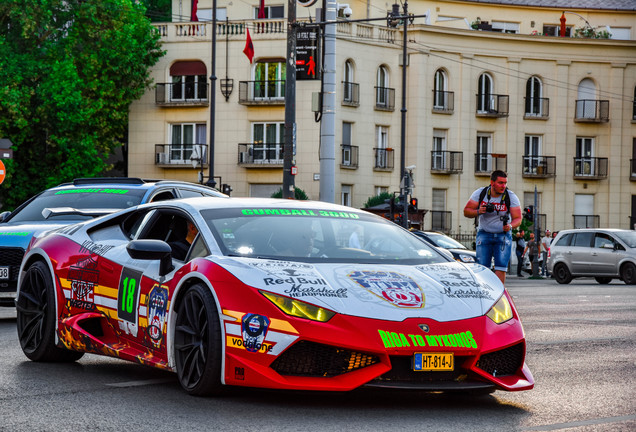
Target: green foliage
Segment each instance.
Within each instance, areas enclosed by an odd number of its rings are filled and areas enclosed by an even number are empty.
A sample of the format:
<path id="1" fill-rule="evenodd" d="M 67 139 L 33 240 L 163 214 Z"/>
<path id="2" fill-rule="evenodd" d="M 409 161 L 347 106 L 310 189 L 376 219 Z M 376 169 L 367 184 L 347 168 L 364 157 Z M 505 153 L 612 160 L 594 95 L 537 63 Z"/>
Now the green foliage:
<path id="1" fill-rule="evenodd" d="M 611 34 L 606 30 L 597 30 L 589 26 L 577 28 L 575 30 L 574 36 L 578 38 L 604 39 L 608 39 L 611 38 Z"/>
<path id="2" fill-rule="evenodd" d="M 534 223 L 530 221 L 525 218 L 522 218 L 522 221 L 519 227 L 513 230 L 513 236 L 516 236 L 517 231 L 523 231 L 524 233 L 524 238 L 527 242 L 528 239 L 529 241 L 530 233 L 534 231 Z"/>
<path id="3" fill-rule="evenodd" d="M 153 22 L 172 22 L 172 0 L 142 0 L 142 2 L 146 8 L 146 16 Z M 187 21 L 190 17 L 189 15 L 185 17 Z"/>
<path id="4" fill-rule="evenodd" d="M 12 208 L 40 190 L 74 178 L 96 176 L 107 168 L 105 160 L 122 142 L 126 135 L 129 105 L 141 96 L 151 84 L 149 69 L 164 53 L 160 50 L 159 37 L 145 15 L 145 7 L 133 0 L 103 0 L 91 2 L 79 0 L 3 0 L 0 4 L 0 136 L 13 141 L 14 159 L 6 161 L 8 175 L 0 188 L 0 198 L 4 210 Z"/>
<path id="5" fill-rule="evenodd" d="M 307 194 L 300 188 L 299 187 L 295 187 L 295 199 L 298 200 L 309 200 L 309 198 Z M 271 198 L 282 198 L 282 186 L 279 190 L 271 195 Z"/>
<path id="6" fill-rule="evenodd" d="M 392 194 L 388 192 L 382 192 L 381 194 L 374 196 L 368 198 L 368 199 L 363 206 L 363 208 L 368 208 L 383 204 L 386 203 L 384 202 L 394 196 Z"/>

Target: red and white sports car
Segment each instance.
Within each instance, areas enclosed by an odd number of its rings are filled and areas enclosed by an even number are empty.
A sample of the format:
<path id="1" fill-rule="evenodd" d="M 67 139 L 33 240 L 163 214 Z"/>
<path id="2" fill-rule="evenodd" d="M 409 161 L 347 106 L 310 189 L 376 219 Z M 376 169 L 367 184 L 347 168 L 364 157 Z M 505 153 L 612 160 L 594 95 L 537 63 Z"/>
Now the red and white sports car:
<path id="1" fill-rule="evenodd" d="M 491 271 L 479 265 L 456 263 L 399 226 L 363 211 L 319 202 L 264 199 L 228 199 L 195 198 L 147 204 L 63 228 L 33 239 L 22 263 L 17 301 L 19 341 L 26 356 L 35 361 L 76 361 L 86 352 L 111 356 L 177 372 L 180 383 L 188 393 L 199 395 L 217 393 L 226 385 L 287 389 L 343 391 L 365 386 L 433 390 L 512 391 L 532 389 L 534 380 L 525 362 L 526 344 L 522 325 L 509 294 Z"/>

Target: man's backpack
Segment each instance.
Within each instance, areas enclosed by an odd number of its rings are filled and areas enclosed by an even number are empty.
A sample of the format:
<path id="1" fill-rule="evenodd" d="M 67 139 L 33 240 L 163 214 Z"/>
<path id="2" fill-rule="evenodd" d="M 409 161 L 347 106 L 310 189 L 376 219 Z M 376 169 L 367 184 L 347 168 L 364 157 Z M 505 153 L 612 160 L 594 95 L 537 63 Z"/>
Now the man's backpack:
<path id="1" fill-rule="evenodd" d="M 482 188 L 480 194 L 478 204 L 480 205 L 486 196 L 489 202 L 491 196 L 490 194 L 491 190 L 491 186 Z M 503 200 L 502 200 L 506 207 L 508 216 L 510 213 L 510 196 L 508 192 L 508 188 L 506 188 L 503 193 Z M 480 214 L 475 219 L 475 228 L 480 223 L 478 222 Z"/>

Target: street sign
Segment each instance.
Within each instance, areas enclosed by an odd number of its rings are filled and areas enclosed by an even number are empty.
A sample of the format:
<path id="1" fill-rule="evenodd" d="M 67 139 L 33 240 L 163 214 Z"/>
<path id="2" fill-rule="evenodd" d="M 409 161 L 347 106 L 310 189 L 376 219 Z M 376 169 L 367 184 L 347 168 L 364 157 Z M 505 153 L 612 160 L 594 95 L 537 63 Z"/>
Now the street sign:
<path id="1" fill-rule="evenodd" d="M 309 29 L 304 28 L 297 31 L 296 56 L 296 80 L 316 80 L 320 79 L 320 64 L 316 62 L 320 61 L 318 46 L 319 37 L 317 28 Z"/>
<path id="2" fill-rule="evenodd" d="M 13 157 L 13 150 L 11 149 L 0 149 L 0 159 L 12 159 Z"/>

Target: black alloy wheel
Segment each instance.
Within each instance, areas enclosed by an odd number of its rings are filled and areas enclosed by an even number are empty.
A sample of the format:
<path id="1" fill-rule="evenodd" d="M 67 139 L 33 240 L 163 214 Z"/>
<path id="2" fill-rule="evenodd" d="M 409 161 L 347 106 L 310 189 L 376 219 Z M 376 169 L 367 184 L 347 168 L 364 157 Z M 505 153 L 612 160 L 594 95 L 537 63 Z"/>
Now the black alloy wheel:
<path id="1" fill-rule="evenodd" d="M 554 268 L 553 274 L 556 280 L 560 284 L 568 284 L 572 281 L 572 276 L 567 266 L 563 263 L 558 263 Z"/>
<path id="2" fill-rule="evenodd" d="M 200 396 L 218 394 L 221 389 L 220 375 L 221 371 L 221 339 L 219 319 L 215 301 L 210 291 L 205 285 L 195 284 L 187 290 L 179 304 L 176 319 L 174 348 L 177 372 L 181 386 L 190 394 Z"/>
<path id="3" fill-rule="evenodd" d="M 19 340 L 24 353 L 31 361 L 46 362 L 71 362 L 77 360 L 83 356 L 82 352 L 73 351 L 55 346 L 55 322 L 56 318 L 55 291 L 49 269 L 43 261 L 33 263 L 28 269 L 22 282 L 16 304 L 17 314 L 17 328 Z"/>
<path id="4" fill-rule="evenodd" d="M 631 285 L 636 284 L 636 266 L 632 263 L 629 262 L 624 264 L 621 268 L 621 278 L 626 284 Z"/>

